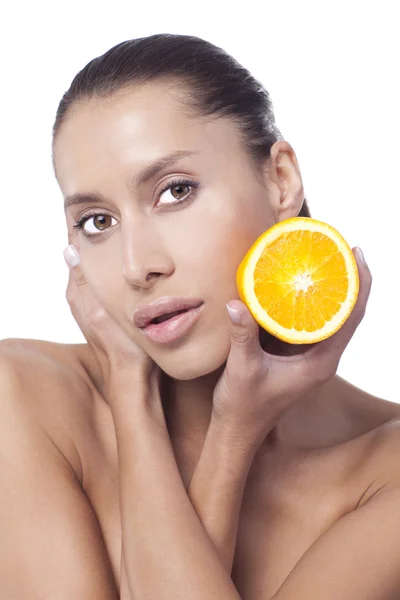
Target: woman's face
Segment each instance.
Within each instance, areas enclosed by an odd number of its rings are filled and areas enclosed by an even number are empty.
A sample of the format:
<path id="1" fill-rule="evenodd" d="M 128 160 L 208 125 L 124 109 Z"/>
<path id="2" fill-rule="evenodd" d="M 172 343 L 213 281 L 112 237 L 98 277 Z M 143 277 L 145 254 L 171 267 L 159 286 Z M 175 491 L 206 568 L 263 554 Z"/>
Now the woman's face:
<path id="1" fill-rule="evenodd" d="M 60 130 L 55 143 L 54 157 L 58 181 L 65 198 L 77 194 L 94 196 L 89 203 L 71 205 L 66 211 L 69 242 L 80 249 L 82 270 L 97 298 L 130 337 L 171 377 L 184 380 L 203 376 L 219 368 L 227 358 L 230 346 L 229 322 L 225 304 L 238 296 L 235 279 L 238 265 L 256 238 L 276 221 L 297 214 L 302 202 L 283 218 L 279 208 L 285 186 L 278 178 L 275 186 L 256 177 L 240 145 L 238 133 L 228 119 L 210 120 L 196 119 L 183 115 L 181 100 L 167 85 L 153 83 L 124 92 L 107 101 L 89 101 L 75 107 Z M 200 299 L 204 302 L 200 317 L 183 336 L 172 342 L 161 344 L 151 341 L 133 324 L 132 315 L 137 305 L 145 305 L 162 296 L 180 296 Z M 192 153 L 164 167 L 139 184 L 135 181 L 143 169 L 162 157 L 178 151 Z M 77 220 L 91 212 L 101 216 L 89 218 L 82 230 L 72 229 Z M 174 180 L 188 180 L 165 191 L 160 195 L 161 189 Z"/>

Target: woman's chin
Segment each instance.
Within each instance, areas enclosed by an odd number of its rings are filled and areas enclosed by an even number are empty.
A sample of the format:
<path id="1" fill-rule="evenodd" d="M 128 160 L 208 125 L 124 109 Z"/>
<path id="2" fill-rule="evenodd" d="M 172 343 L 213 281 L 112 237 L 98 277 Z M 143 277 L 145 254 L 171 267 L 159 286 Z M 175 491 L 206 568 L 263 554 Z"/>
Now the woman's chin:
<path id="1" fill-rule="evenodd" d="M 187 352 L 185 357 L 182 359 L 177 356 L 175 357 L 171 356 L 163 360 L 156 361 L 158 365 L 165 374 L 171 378 L 178 381 L 187 381 L 201 378 L 213 373 L 225 365 L 229 351 L 224 349 L 218 353 L 214 350 L 206 349 L 208 350 L 195 353 Z"/>
<path id="2" fill-rule="evenodd" d="M 177 381 L 189 381 L 201 378 L 211 374 L 218 370 L 221 366 L 225 364 L 225 360 L 222 363 L 205 369 L 204 364 L 200 370 L 199 365 L 181 365 L 176 367 L 168 365 L 168 368 L 160 366 L 164 373 L 171 378 Z"/>

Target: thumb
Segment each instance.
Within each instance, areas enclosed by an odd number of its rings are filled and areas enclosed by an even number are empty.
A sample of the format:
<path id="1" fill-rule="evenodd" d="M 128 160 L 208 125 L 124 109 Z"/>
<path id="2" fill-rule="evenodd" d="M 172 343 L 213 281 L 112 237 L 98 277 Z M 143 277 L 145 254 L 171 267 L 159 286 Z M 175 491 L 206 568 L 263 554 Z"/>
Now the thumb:
<path id="1" fill-rule="evenodd" d="M 259 326 L 253 317 L 248 308 L 244 303 L 236 299 L 230 301 L 226 305 L 231 322 L 231 352 L 239 353 L 248 355 L 251 354 L 258 354 L 262 350 L 259 339 Z"/>

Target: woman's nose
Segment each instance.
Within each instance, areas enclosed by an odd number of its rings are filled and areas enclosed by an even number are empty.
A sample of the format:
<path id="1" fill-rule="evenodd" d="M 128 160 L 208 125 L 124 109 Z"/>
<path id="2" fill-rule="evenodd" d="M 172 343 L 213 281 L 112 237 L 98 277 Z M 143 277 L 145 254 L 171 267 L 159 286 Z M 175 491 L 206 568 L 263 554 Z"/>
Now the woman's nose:
<path id="1" fill-rule="evenodd" d="M 123 274 L 128 285 L 139 288 L 148 289 L 161 277 L 167 277 L 173 273 L 174 269 L 174 265 L 159 236 L 149 235 L 143 231 L 138 235 L 125 235 L 123 238 L 122 256 Z"/>

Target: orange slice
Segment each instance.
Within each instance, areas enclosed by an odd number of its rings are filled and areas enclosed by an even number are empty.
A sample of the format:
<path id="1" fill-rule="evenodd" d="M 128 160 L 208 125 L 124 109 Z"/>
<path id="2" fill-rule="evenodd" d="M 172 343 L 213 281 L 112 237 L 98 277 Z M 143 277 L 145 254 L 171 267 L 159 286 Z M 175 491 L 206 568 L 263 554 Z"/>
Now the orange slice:
<path id="1" fill-rule="evenodd" d="M 330 336 L 340 328 L 349 316 L 357 300 L 359 288 L 359 280 L 357 264 L 351 249 L 339 232 L 326 223 L 311 218 L 298 217 L 279 222 L 263 233 L 253 244 L 238 267 L 236 281 L 240 299 L 245 303 L 260 326 L 281 340 L 294 344 L 314 343 Z"/>

